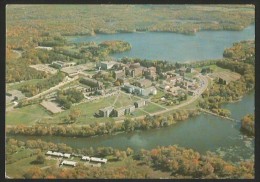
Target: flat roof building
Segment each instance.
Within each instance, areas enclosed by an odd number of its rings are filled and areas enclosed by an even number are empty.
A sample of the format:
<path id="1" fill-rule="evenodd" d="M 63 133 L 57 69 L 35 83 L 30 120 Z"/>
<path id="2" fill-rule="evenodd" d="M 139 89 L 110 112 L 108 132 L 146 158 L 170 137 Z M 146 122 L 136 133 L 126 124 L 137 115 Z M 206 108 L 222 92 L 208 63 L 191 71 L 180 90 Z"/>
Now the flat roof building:
<path id="1" fill-rule="evenodd" d="M 145 106 L 146 104 L 145 100 L 138 100 L 140 101 L 136 101 L 134 104 L 136 108 L 139 108 Z"/>
<path id="2" fill-rule="evenodd" d="M 75 167 L 77 163 L 78 162 L 63 160 L 65 161 L 62 161 L 60 165 L 66 165 Z"/>
<path id="3" fill-rule="evenodd" d="M 103 70 L 107 70 L 112 68 L 115 64 L 119 63 L 115 61 L 102 61 L 104 62 L 97 63 L 97 67 L 99 68 L 99 67 Z"/>
<path id="4" fill-rule="evenodd" d="M 114 71 L 113 73 L 113 77 L 116 79 L 120 78 L 124 78 L 125 76 L 125 71 L 123 70 L 117 70 L 119 71 Z"/>
<path id="5" fill-rule="evenodd" d="M 52 61 L 52 66 L 54 66 L 56 68 L 62 68 L 76 65 L 76 63 L 74 62 L 68 62 L 58 61 L 54 61 L 53 63 Z"/>
<path id="6" fill-rule="evenodd" d="M 99 115 L 102 117 L 109 117 L 114 109 L 114 108 L 110 106 L 105 108 L 99 109 Z"/>
<path id="7" fill-rule="evenodd" d="M 103 158 L 92 157 L 91 156 L 90 161 L 93 162 L 106 163 L 107 163 L 107 159 Z"/>
<path id="8" fill-rule="evenodd" d="M 90 161 L 90 157 L 88 156 L 82 156 L 81 160 Z"/>
<path id="9" fill-rule="evenodd" d="M 125 107 L 121 107 L 121 108 L 114 109 L 114 111 L 113 111 L 115 116 L 118 117 L 123 116 L 125 113 Z"/>
<path id="10" fill-rule="evenodd" d="M 91 87 L 91 88 L 95 88 L 102 89 L 103 85 L 103 83 L 91 78 L 85 77 L 81 78 L 80 81 L 81 83 Z"/>
<path id="11" fill-rule="evenodd" d="M 151 86 L 152 84 L 152 82 L 150 80 L 146 79 L 141 79 L 143 80 L 139 80 L 136 82 L 136 86 L 143 88 L 146 88 Z"/>

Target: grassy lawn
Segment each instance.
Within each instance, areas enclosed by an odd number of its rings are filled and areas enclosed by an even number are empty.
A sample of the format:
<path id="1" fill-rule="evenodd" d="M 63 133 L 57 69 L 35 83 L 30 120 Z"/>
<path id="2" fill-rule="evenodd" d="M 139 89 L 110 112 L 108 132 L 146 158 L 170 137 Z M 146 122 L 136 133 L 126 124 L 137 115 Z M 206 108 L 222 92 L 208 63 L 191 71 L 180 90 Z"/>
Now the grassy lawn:
<path id="1" fill-rule="evenodd" d="M 196 68 L 194 69 L 200 72 L 203 67 L 208 67 L 212 69 L 214 73 L 215 72 L 220 72 L 224 71 L 231 72 L 230 70 L 221 68 L 222 67 L 218 67 L 217 65 L 211 65 L 209 66 L 205 66 Z"/>
<path id="2" fill-rule="evenodd" d="M 93 101 L 81 104 L 78 105 L 73 107 L 69 110 L 67 110 L 54 116 L 54 119 L 57 119 L 68 116 L 69 115 L 71 110 L 74 109 L 76 109 L 80 111 L 81 112 L 81 116 L 78 118 L 77 123 L 78 124 L 89 124 L 95 122 L 105 122 L 111 120 L 113 120 L 113 118 L 97 118 L 93 116 L 95 115 L 93 114 L 98 113 L 99 109 L 110 106 L 112 106 L 113 103 L 116 97 L 117 96 L 112 96 L 110 97 L 109 97 Z"/>
<path id="3" fill-rule="evenodd" d="M 143 110 L 149 112 L 150 113 L 152 113 L 163 110 L 165 109 L 154 104 L 149 102 L 148 105 L 143 108 Z"/>
<path id="4" fill-rule="evenodd" d="M 163 91 L 159 90 L 157 90 L 157 94 L 152 96 L 152 98 L 150 99 L 154 100 L 159 99 L 165 96 L 165 93 Z"/>
<path id="5" fill-rule="evenodd" d="M 192 78 L 198 73 L 193 72 L 191 73 L 185 73 L 185 77 Z"/>
<path id="6" fill-rule="evenodd" d="M 140 116 L 148 114 L 143 111 L 139 109 L 135 110 L 132 114 L 133 114 L 133 117 L 137 117 Z"/>
<path id="7" fill-rule="evenodd" d="M 115 104 L 116 109 L 117 108 L 130 105 L 133 105 L 135 101 L 140 100 L 139 98 L 135 97 L 134 97 L 131 95 L 128 96 L 128 95 L 121 93 L 119 94 L 121 95 L 119 95 Z"/>
<path id="8" fill-rule="evenodd" d="M 6 124 L 9 125 L 16 125 L 20 124 L 29 125 L 35 124 L 35 120 L 36 121 L 40 119 L 50 117 L 50 116 L 46 110 L 44 110 L 44 108 L 37 104 L 33 104 L 35 105 L 31 105 L 24 107 L 15 109 L 11 111 L 6 113 Z"/>
<path id="9" fill-rule="evenodd" d="M 56 164 L 56 160 L 46 160 L 44 164 L 31 164 L 31 162 L 35 160 L 37 156 L 35 154 L 34 156 L 22 159 L 18 161 L 11 164 L 7 164 L 6 167 L 6 174 L 11 177 L 14 178 L 22 178 L 23 174 L 30 168 L 32 167 L 36 167 L 36 166 L 41 168 L 47 166 L 55 165 Z"/>

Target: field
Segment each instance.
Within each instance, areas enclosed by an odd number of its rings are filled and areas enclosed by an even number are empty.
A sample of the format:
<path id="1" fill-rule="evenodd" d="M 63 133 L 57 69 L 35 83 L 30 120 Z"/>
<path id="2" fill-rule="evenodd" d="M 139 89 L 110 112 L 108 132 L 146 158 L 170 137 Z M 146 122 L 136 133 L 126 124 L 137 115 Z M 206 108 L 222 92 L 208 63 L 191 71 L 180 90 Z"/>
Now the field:
<path id="1" fill-rule="evenodd" d="M 147 112 L 152 113 L 159 111 L 165 110 L 165 109 L 154 104 L 150 102 L 148 102 L 147 106 L 146 106 L 143 108 L 142 109 Z"/>
<path id="2" fill-rule="evenodd" d="M 234 72 L 230 72 L 222 71 L 223 72 L 214 73 L 213 72 L 212 77 L 216 78 L 220 78 L 219 77 L 223 79 L 229 81 L 227 82 L 234 81 L 238 80 L 241 76 L 240 74 Z"/>
<path id="3" fill-rule="evenodd" d="M 121 92 L 117 99 L 116 100 L 115 105 L 113 105 L 117 108 L 124 107 L 122 106 L 134 105 L 134 102 L 138 100 L 141 100 L 139 99 L 138 98 L 131 95 L 132 94 L 127 95 Z"/>
<path id="4" fill-rule="evenodd" d="M 34 124 L 44 118 L 50 118 L 50 116 L 46 110 L 41 106 L 37 104 L 33 104 L 35 105 L 26 106 L 22 108 L 18 108 L 12 111 L 6 113 L 6 125 L 17 125 L 19 124 L 30 125 Z"/>
<path id="5" fill-rule="evenodd" d="M 200 72 L 202 68 L 207 67 L 208 67 L 214 71 L 212 72 L 222 72 L 223 71 L 228 72 L 232 72 L 228 69 L 226 69 L 216 66 L 218 65 L 213 64 L 213 65 L 206 66 L 195 68 L 196 71 Z"/>
<path id="6" fill-rule="evenodd" d="M 22 176 L 29 168 L 34 167 L 39 167 L 41 168 L 49 166 L 56 165 L 57 161 L 55 160 L 45 160 L 45 163 L 43 164 L 32 164 L 30 163 L 36 159 L 36 155 L 29 157 L 18 160 L 18 161 L 11 164 L 7 164 L 6 167 L 6 174 L 11 177 L 14 178 L 22 178 Z M 20 158 L 16 156 L 15 158 Z"/>

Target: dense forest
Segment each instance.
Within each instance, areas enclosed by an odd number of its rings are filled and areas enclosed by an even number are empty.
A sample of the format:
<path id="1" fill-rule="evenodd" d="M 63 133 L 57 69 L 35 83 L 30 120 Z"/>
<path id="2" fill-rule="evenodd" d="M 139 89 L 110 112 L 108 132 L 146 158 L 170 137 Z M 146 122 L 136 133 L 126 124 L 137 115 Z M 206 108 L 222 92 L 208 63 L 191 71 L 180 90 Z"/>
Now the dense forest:
<path id="1" fill-rule="evenodd" d="M 22 148 L 20 147 L 31 149 L 31 153 L 22 157 L 27 158 L 33 155 L 37 156 L 36 161 L 44 163 L 43 153 L 49 150 L 72 153 L 91 156 L 95 155 L 96 156 L 109 158 L 108 164 L 99 168 L 86 166 L 80 163 L 74 168 L 62 168 L 54 165 L 44 169 L 37 166 L 37 165 L 27 168 L 22 177 L 28 179 L 35 178 L 53 179 L 60 178 L 65 179 L 100 178 L 158 178 L 158 176 L 153 176 L 154 172 L 158 170 L 163 171 L 168 174 L 168 178 L 176 179 L 183 178 L 190 178 L 223 179 L 229 178 L 250 179 L 254 178 L 254 165 L 252 161 L 242 161 L 237 163 L 233 163 L 225 161 L 220 157 L 210 152 L 204 155 L 201 154 L 191 149 L 188 149 L 176 146 L 158 147 L 151 150 L 146 150 L 142 149 L 138 152 L 134 151 L 130 148 L 123 150 L 114 149 L 110 147 L 100 147 L 95 149 L 91 148 L 81 149 L 74 149 L 64 144 L 56 144 L 39 140 L 28 140 L 24 142 L 10 138 L 8 138 L 6 147 L 7 153 L 6 158 L 7 164 L 11 164 L 17 162 L 13 155 Z M 105 166 L 111 164 L 108 168 Z M 112 163 L 118 164 L 113 166 Z"/>
<path id="2" fill-rule="evenodd" d="M 193 34 L 201 30 L 241 30 L 254 22 L 254 5 L 218 5 L 212 6 L 202 5 L 198 6 L 190 5 L 162 5 L 158 6 L 140 5 L 73 5 L 68 6 L 60 5 L 33 5 L 29 6 L 9 5 L 7 8 L 7 43 L 12 48 L 36 46 L 40 41 L 42 45 L 56 45 L 50 40 L 39 41 L 42 36 L 51 35 L 60 35 L 64 36 L 73 35 L 93 35 L 97 33 L 135 32 L 136 31 L 160 31 Z"/>

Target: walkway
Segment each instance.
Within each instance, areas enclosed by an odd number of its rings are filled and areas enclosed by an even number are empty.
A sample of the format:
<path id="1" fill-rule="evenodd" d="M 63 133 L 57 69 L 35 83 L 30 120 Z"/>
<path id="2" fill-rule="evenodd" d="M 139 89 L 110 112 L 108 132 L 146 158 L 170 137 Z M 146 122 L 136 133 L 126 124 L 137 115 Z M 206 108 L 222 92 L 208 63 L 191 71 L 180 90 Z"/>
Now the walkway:
<path id="1" fill-rule="evenodd" d="M 56 90 L 61 87 L 65 85 L 78 79 L 79 77 L 77 76 L 69 80 L 64 82 L 64 81 L 59 83 L 59 84 L 53 87 L 51 87 L 51 88 L 40 93 L 27 99 L 28 101 L 31 100 L 38 98 L 49 93 L 54 91 L 55 90 Z"/>
<path id="2" fill-rule="evenodd" d="M 206 110 L 201 108 L 200 110 L 206 113 L 219 117 L 232 121 L 237 121 L 233 118 L 222 116 L 218 114 L 211 112 L 212 111 Z"/>

